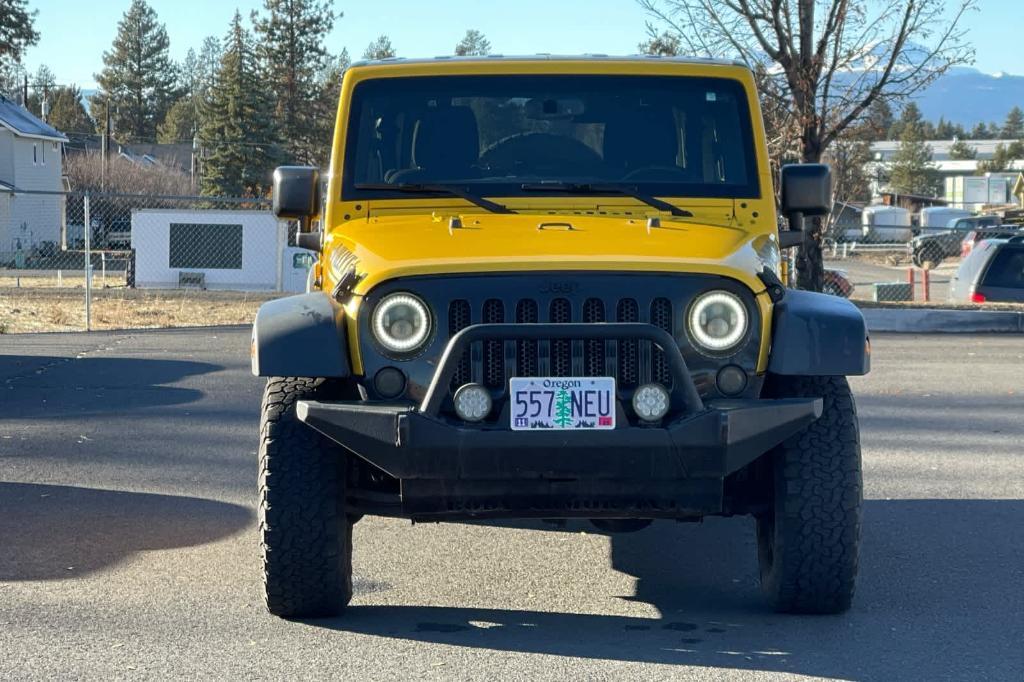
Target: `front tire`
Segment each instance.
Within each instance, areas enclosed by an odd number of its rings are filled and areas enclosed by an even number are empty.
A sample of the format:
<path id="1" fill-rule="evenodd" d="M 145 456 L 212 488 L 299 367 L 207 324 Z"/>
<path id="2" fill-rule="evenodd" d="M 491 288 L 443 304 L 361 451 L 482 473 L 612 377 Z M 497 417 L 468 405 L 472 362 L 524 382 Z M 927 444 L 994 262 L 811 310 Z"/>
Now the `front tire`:
<path id="1" fill-rule="evenodd" d="M 344 390 L 337 382 L 322 379 L 274 377 L 269 380 L 263 397 L 259 453 L 259 500 L 258 517 L 263 569 L 264 596 L 268 610 L 279 617 L 302 618 L 337 616 L 344 610 L 352 595 L 352 563 L 351 524 L 345 513 L 345 484 L 346 452 L 297 419 L 295 402 L 305 399 L 337 399 Z"/>
<path id="2" fill-rule="evenodd" d="M 769 456 L 772 500 L 768 511 L 757 518 L 757 537 L 762 590 L 776 611 L 809 614 L 834 614 L 849 610 L 853 597 L 859 557 L 862 497 L 862 474 L 858 424 L 855 404 L 846 379 L 842 377 L 776 377 L 770 377 L 767 389 L 770 397 L 822 397 L 824 402 L 822 417 L 780 445 Z"/>

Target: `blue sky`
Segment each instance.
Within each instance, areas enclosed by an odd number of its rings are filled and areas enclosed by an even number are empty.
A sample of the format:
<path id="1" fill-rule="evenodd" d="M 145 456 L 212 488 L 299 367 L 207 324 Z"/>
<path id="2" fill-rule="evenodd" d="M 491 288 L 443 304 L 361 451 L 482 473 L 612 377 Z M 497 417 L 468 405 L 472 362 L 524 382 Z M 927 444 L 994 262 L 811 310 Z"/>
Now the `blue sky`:
<path id="1" fill-rule="evenodd" d="M 530 54 L 539 52 L 628 54 L 636 52 L 636 45 L 644 38 L 646 16 L 633 0 L 514 0 L 508 3 L 491 0 L 336 0 L 336 7 L 345 14 L 328 38 L 333 51 L 338 52 L 345 46 L 354 57 L 360 56 L 368 43 L 383 32 L 388 34 L 401 56 L 418 57 L 448 54 L 468 27 L 484 31 L 498 54 Z M 55 72 L 58 83 L 94 87 L 93 74 L 102 68 L 102 52 L 108 49 L 116 31 L 116 25 L 130 0 L 29 0 L 30 7 L 38 10 L 36 25 L 42 37 L 38 45 L 28 51 L 25 61 L 30 71 L 45 63 Z M 1020 32 L 1024 22 L 1024 0 L 979 0 L 982 10 L 969 16 L 966 27 L 977 51 L 976 67 L 985 72 L 1024 74 L 1024 51 L 1019 49 Z M 173 58 L 181 59 L 190 47 L 198 47 L 206 35 L 223 35 L 237 6 L 246 15 L 263 5 L 262 0 L 149 0 L 168 30 Z"/>

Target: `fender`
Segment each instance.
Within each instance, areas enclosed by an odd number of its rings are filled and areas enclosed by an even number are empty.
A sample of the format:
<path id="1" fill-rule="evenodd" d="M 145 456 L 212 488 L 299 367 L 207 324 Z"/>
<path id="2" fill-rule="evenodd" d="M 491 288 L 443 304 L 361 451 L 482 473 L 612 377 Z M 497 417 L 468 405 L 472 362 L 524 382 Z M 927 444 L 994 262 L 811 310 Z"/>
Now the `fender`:
<path id="1" fill-rule="evenodd" d="M 251 353 L 251 369 L 254 376 L 321 377 L 345 378 L 351 376 L 344 309 L 324 292 L 313 292 L 269 301 L 259 308 L 253 327 Z"/>
<path id="2" fill-rule="evenodd" d="M 774 306 L 772 345 L 768 371 L 775 374 L 809 376 L 854 376 L 867 374 L 870 369 L 870 344 L 865 321 L 861 311 L 847 299 L 825 294 L 798 290 L 786 290 L 783 300 Z"/>

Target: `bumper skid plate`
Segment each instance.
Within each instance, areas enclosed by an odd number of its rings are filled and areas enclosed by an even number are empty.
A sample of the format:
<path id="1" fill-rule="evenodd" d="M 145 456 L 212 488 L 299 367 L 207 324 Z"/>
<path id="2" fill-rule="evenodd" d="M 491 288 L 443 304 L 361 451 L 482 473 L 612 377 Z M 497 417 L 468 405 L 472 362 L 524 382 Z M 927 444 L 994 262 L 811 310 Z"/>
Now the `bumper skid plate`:
<path id="1" fill-rule="evenodd" d="M 539 478 L 636 479 L 721 478 L 741 468 L 821 416 L 822 400 L 806 399 L 717 401 L 708 404 L 702 412 L 678 418 L 660 428 L 622 427 L 609 431 L 514 432 L 505 428 L 468 427 L 439 418 L 434 418 L 407 406 L 386 406 L 351 403 L 298 402 L 297 412 L 299 419 L 390 475 L 400 479 L 534 479 Z"/>

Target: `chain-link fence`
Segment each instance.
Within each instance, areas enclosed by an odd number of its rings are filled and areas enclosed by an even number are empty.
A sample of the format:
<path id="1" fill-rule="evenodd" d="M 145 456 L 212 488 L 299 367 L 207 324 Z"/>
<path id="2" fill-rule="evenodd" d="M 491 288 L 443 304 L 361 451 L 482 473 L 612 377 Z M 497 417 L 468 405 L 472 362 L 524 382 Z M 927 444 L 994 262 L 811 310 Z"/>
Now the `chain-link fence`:
<path id="1" fill-rule="evenodd" d="M 0 190 L 0 332 L 49 331 L 248 323 L 261 303 L 275 296 L 304 290 L 313 253 L 291 246 L 290 224 L 276 221 L 266 200 L 248 198 L 136 195 L 106 193 Z"/>
<path id="2" fill-rule="evenodd" d="M 825 287 L 827 292 L 855 299 L 888 302 L 967 303 L 950 300 L 950 282 L 955 276 L 962 261 L 980 240 L 1024 234 L 1024 226 L 1016 224 L 1020 217 L 1005 212 L 981 216 L 945 208 L 929 209 L 915 214 L 903 208 L 886 206 L 850 207 L 843 206 L 833 213 L 824 241 Z"/>

